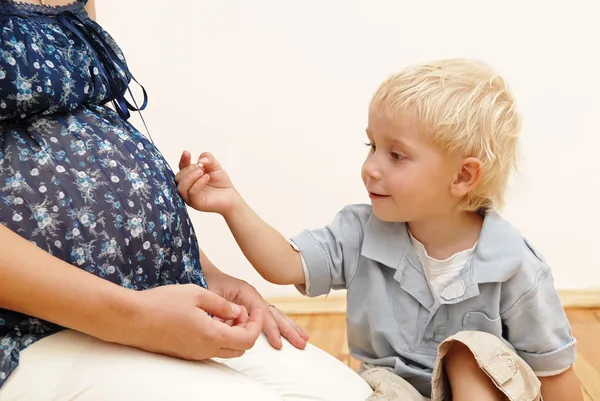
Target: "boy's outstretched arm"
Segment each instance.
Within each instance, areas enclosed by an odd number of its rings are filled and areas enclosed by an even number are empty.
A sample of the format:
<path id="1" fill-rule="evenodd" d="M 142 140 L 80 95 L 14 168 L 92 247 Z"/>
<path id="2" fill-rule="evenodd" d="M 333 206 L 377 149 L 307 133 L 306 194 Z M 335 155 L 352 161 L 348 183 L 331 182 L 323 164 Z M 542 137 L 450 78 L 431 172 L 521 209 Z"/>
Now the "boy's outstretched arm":
<path id="1" fill-rule="evenodd" d="M 203 153 L 200 157 L 197 164 L 190 164 L 180 170 L 175 177 L 178 187 L 178 191 L 186 203 L 198 211 L 219 213 L 224 217 L 235 239 L 245 256 L 262 277 L 269 282 L 282 285 L 293 284 L 305 284 L 304 272 L 300 255 L 280 233 L 265 222 L 249 207 L 234 187 L 225 171 L 210 153 Z"/>
<path id="2" fill-rule="evenodd" d="M 280 233 L 269 225 L 238 195 L 234 205 L 229 212 L 222 214 L 240 248 L 246 257 L 264 279 L 272 283 L 283 285 L 292 284 L 296 285 L 306 283 L 300 255 Z"/>

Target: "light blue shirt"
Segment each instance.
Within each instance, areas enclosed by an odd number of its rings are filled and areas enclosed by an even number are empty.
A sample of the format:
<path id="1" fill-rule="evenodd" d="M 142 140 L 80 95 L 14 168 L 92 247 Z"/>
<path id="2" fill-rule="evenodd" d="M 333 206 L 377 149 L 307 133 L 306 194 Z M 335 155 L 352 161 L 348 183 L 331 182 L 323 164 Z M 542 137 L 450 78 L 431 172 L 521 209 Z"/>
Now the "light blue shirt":
<path id="1" fill-rule="evenodd" d="M 370 205 L 350 205 L 341 210 L 330 224 L 323 228 L 306 230 L 291 238 L 293 245 L 301 252 L 308 274 L 305 286 L 298 286 L 302 292 L 313 297 L 329 293 L 333 289 L 347 289 L 347 319 L 349 349 L 354 358 L 367 363 L 387 367 L 405 379 L 426 397 L 430 397 L 432 372 L 439 344 L 448 337 L 460 331 L 469 330 L 488 332 L 502 339 L 523 358 L 534 371 L 554 371 L 568 368 L 575 360 L 575 340 L 554 285 L 550 269 L 542 257 L 516 229 L 494 212 L 485 214 L 480 237 L 474 252 L 457 278 L 441 291 L 439 301 L 435 301 L 418 258 L 412 246 L 406 224 L 383 222 L 374 215 Z"/>

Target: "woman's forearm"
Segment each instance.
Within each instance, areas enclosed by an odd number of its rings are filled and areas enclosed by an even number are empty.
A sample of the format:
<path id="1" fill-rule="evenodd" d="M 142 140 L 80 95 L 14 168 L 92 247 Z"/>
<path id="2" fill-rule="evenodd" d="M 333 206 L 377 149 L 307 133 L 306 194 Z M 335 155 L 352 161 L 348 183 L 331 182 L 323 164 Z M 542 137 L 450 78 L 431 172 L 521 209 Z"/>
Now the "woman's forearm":
<path id="1" fill-rule="evenodd" d="M 0 224 L 0 307 L 43 319 L 93 336 L 108 341 L 116 342 L 123 337 L 127 322 L 134 312 L 133 297 L 134 292 L 102 279 L 77 268 L 49 254 Z"/>

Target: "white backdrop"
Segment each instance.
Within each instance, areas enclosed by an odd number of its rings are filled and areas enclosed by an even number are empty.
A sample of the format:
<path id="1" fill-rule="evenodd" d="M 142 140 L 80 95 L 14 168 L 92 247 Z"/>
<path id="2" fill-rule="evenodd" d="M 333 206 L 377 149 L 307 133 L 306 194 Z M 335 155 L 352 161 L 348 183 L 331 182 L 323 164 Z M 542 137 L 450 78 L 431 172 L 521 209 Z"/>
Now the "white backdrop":
<path id="1" fill-rule="evenodd" d="M 368 100 L 378 84 L 392 72 L 416 61 L 446 57 L 476 57 L 484 59 L 505 75 L 519 102 L 524 122 L 519 176 L 514 177 L 504 214 L 539 248 L 552 265 L 558 289 L 581 289 L 600 286 L 600 262 L 596 252 L 599 246 L 600 218 L 596 208 L 600 203 L 600 82 L 598 78 L 600 26 L 596 25 L 600 7 L 595 0 L 565 2 L 506 0 L 500 3 L 471 0 L 444 1 L 310 0 L 296 2 L 277 0 L 232 1 L 180 0 L 97 0 L 98 21 L 114 36 L 124 50 L 133 73 L 151 94 L 145 117 L 155 141 L 175 169 L 182 149 L 189 149 L 196 157 L 201 151 L 212 150 L 228 170 L 241 192 L 264 218 L 288 236 L 304 228 L 327 224 L 336 212 L 347 203 L 368 201 L 358 174 L 366 149 L 363 144 Z M 219 216 L 191 212 L 203 249 L 223 270 L 254 283 L 265 296 L 299 296 L 292 287 L 277 287 L 264 282 L 249 266 Z"/>

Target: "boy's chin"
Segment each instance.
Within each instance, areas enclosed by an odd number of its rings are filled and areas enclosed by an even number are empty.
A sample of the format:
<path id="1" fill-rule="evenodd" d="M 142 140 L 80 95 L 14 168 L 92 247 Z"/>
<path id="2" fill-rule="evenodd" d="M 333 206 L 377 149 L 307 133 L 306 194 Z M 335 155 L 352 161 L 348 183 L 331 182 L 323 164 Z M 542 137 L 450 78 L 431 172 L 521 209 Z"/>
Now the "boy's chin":
<path id="1" fill-rule="evenodd" d="M 386 222 L 397 222 L 395 223 L 407 222 L 398 212 L 394 210 L 390 210 L 386 208 L 376 207 L 373 205 L 373 212 L 376 217 L 380 220 Z"/>

